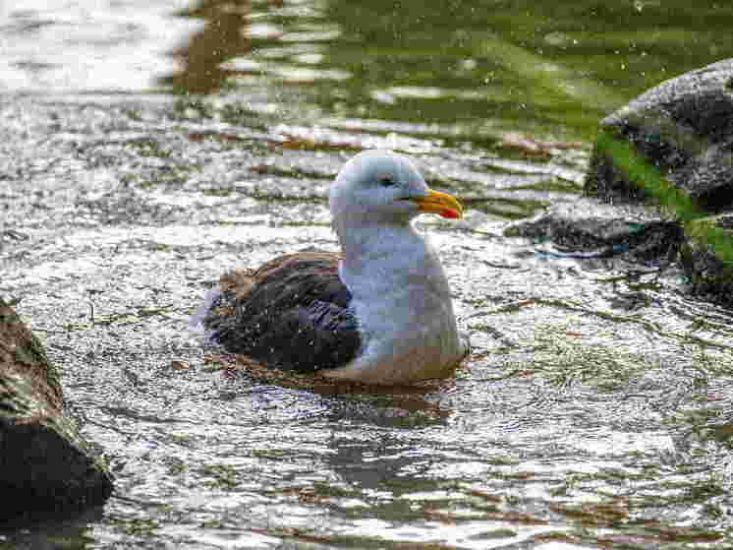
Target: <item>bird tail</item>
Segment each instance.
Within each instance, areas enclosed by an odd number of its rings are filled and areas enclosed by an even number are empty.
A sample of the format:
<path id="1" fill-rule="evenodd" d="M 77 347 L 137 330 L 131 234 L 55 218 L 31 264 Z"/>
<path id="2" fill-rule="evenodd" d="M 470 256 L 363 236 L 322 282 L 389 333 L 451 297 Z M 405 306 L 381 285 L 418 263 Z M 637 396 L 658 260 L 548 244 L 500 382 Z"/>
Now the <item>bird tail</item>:
<path id="1" fill-rule="evenodd" d="M 214 332 L 206 327 L 205 320 L 214 305 L 221 298 L 222 293 L 218 286 L 209 290 L 205 296 L 203 301 L 189 320 L 189 327 L 195 332 L 203 336 L 207 343 L 212 343 Z"/>

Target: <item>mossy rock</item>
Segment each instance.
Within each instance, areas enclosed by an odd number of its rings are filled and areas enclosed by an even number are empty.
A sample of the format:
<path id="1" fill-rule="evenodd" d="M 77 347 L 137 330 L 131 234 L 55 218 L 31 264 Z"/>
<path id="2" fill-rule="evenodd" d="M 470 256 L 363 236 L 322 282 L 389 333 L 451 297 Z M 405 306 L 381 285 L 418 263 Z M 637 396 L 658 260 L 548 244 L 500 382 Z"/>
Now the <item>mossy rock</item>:
<path id="1" fill-rule="evenodd" d="M 644 93 L 600 122 L 603 131 L 629 142 L 644 160 L 653 164 L 668 181 L 691 197 L 700 210 L 715 213 L 733 210 L 733 59 L 727 59 L 666 81 Z M 637 202 L 646 198 L 647 193 L 630 180 L 601 147 L 595 146 L 586 179 L 585 190 L 588 194 L 613 202 L 624 201 Z"/>
<path id="2" fill-rule="evenodd" d="M 722 256 L 721 251 L 717 250 L 703 239 L 698 239 L 691 236 L 682 248 L 680 254 L 681 262 L 690 281 L 694 294 L 707 300 L 729 307 L 733 307 L 733 261 Z M 697 225 L 712 225 L 720 229 L 727 238 L 731 248 L 733 248 L 733 214 L 698 220 L 688 228 L 688 233 L 695 233 Z"/>
<path id="3" fill-rule="evenodd" d="M 58 371 L 51 365 L 41 344 L 7 303 L 0 297 L 0 496 L 0 520 L 21 516 L 31 516 L 44 513 L 64 513 L 104 501 L 112 491 L 112 479 L 103 464 L 79 436 L 72 421 L 64 415 L 64 406 Z"/>
<path id="4" fill-rule="evenodd" d="M 689 279 L 692 293 L 704 299 L 729 307 L 733 306 L 733 163 L 733 59 L 727 59 L 666 81 L 644 93 L 603 120 L 586 177 L 585 192 L 609 203 L 650 201 L 665 212 L 664 217 L 678 225 L 677 256 Z M 660 227 L 668 223 L 660 219 Z"/>

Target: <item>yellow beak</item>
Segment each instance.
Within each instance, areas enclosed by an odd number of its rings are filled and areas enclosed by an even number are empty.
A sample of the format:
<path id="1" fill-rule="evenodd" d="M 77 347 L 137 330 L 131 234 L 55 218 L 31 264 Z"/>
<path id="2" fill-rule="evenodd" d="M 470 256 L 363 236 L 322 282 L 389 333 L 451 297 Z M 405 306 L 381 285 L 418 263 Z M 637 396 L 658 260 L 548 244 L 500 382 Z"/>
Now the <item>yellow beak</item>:
<path id="1" fill-rule="evenodd" d="M 463 215 L 464 208 L 455 196 L 430 189 L 428 195 L 426 196 L 413 199 L 417 204 L 420 212 L 435 213 L 445 218 L 460 219 Z"/>

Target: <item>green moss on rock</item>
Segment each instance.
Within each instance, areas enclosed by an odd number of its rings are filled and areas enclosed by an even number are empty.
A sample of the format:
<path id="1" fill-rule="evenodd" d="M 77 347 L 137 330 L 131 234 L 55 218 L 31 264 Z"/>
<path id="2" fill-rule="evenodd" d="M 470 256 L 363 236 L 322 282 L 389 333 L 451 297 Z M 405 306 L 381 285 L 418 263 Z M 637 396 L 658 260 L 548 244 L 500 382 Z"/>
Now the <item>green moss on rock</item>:
<path id="1" fill-rule="evenodd" d="M 697 230 L 705 228 L 709 234 L 711 228 L 719 231 L 727 241 L 728 247 L 733 247 L 733 215 L 701 219 L 692 224 L 687 231 L 690 237 L 680 251 L 680 259 L 695 294 L 712 301 L 729 307 L 733 307 L 733 263 L 730 259 L 729 254 L 721 253 L 720 246 L 715 247 L 706 239 L 696 237 Z"/>
<path id="2" fill-rule="evenodd" d="M 112 485 L 111 477 L 103 464 L 80 437 L 73 422 L 63 414 L 63 400 L 58 371 L 51 365 L 40 342 L 28 329 L 8 304 L 0 298 L 0 496 L 0 519 L 46 512 L 62 512 L 101 502 L 111 493 Z"/>

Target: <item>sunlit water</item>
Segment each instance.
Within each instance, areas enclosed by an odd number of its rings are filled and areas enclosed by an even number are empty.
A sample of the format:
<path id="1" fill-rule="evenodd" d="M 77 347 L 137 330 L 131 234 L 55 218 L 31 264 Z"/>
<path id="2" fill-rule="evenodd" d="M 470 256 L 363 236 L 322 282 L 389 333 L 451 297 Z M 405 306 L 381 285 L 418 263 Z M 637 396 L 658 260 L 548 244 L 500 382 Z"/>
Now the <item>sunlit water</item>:
<path id="1" fill-rule="evenodd" d="M 91 9 L 73 2 L 1 7 L 0 57 L 4 93 L 0 98 L 1 294 L 21 299 L 17 309 L 45 339 L 51 358 L 62 367 L 68 407 L 86 437 L 100 446 L 116 478 L 116 491 L 105 507 L 80 518 L 3 532 L 0 539 L 11 546 L 225 548 L 432 545 L 466 548 L 633 548 L 729 546 L 731 537 L 731 313 L 686 296 L 682 274 L 673 268 L 566 254 L 550 245 L 504 235 L 510 225 L 554 207 L 578 214 L 645 219 L 642 210 L 604 207 L 580 195 L 592 128 L 603 113 L 668 75 L 730 54 L 730 7 L 676 8 L 643 2 L 577 7 L 571 2 L 513 10 L 507 6 L 424 8 L 421 3 L 303 2 L 275 2 L 203 2 L 199 5 L 122 3 Z M 187 322 L 219 274 L 235 266 L 255 266 L 278 254 L 309 246 L 335 249 L 324 195 L 339 166 L 356 150 L 375 147 L 395 148 L 415 157 L 433 186 L 454 191 L 468 201 L 467 219 L 454 223 L 425 217 L 419 224 L 437 246 L 449 277 L 462 330 L 469 334 L 474 351 L 453 380 L 421 392 L 356 393 L 299 382 L 274 382 L 234 368 L 202 344 Z"/>

